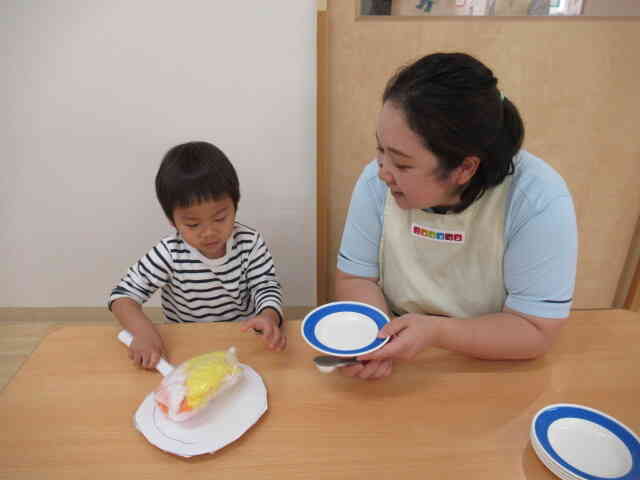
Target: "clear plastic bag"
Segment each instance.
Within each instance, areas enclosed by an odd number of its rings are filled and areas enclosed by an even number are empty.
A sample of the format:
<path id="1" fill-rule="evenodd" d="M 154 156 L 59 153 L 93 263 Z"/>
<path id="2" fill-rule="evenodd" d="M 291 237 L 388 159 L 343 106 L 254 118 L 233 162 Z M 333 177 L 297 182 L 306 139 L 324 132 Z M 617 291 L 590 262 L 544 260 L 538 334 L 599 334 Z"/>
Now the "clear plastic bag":
<path id="1" fill-rule="evenodd" d="M 235 347 L 231 347 L 226 351 L 215 351 L 195 357 L 181 364 L 165 377 L 159 386 L 154 392 L 155 403 L 171 420 L 180 422 L 191 418 L 204 409 L 218 395 L 229 388 L 240 380 L 243 371 L 237 359 Z"/>

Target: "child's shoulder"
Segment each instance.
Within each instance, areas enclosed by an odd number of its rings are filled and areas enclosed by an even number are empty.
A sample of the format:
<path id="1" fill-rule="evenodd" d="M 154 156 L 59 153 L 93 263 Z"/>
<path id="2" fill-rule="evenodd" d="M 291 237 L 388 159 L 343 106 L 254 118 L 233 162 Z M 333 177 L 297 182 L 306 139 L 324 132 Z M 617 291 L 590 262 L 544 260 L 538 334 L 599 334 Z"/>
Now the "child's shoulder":
<path id="1" fill-rule="evenodd" d="M 172 234 L 171 234 L 164 236 L 159 242 L 159 246 L 160 244 L 165 245 L 171 247 L 183 247 L 185 246 L 184 242 L 180 236 L 176 233 Z"/>
<path id="2" fill-rule="evenodd" d="M 190 250 L 182 238 L 177 234 L 171 234 L 162 238 L 153 249 L 157 251 L 158 254 L 166 258 L 173 258 L 191 254 Z"/>
<path id="3" fill-rule="evenodd" d="M 255 229 L 253 228 L 238 222 L 235 222 L 233 227 L 232 238 L 234 245 L 254 245 L 261 237 L 260 233 Z"/>
<path id="4" fill-rule="evenodd" d="M 233 249 L 235 250 L 239 249 L 246 252 L 268 249 L 266 242 L 262 234 L 258 230 L 238 222 L 235 222 L 232 235 Z"/>

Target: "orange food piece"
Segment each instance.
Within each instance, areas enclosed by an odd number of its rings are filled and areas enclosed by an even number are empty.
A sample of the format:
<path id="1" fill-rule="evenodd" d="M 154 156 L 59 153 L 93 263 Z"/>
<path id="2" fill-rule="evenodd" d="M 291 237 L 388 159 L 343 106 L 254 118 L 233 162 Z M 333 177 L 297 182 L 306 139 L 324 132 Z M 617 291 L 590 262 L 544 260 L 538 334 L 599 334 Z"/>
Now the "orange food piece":
<path id="1" fill-rule="evenodd" d="M 178 413 L 187 412 L 192 410 L 192 409 L 187 403 L 186 398 L 183 398 Z M 168 415 L 168 408 L 165 404 L 158 402 L 156 402 L 157 406 L 163 411 L 165 415 Z"/>
<path id="2" fill-rule="evenodd" d="M 183 399 L 180 406 L 179 413 L 184 412 L 191 411 L 192 409 L 187 403 L 187 402 L 186 398 L 183 398 Z"/>

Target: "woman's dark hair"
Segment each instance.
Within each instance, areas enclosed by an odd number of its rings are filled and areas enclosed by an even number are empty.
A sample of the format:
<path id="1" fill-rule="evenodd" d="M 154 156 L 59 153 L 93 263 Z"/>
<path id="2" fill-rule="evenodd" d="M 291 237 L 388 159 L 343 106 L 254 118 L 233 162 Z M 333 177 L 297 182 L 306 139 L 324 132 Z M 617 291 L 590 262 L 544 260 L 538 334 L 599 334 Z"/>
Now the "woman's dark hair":
<path id="1" fill-rule="evenodd" d="M 428 55 L 401 69 L 390 79 L 383 94 L 383 102 L 390 101 L 404 112 L 409 127 L 423 140 L 424 146 L 438 158 L 442 178 L 446 178 L 451 171 L 460 165 L 466 156 L 476 156 L 481 160 L 478 169 L 461 194 L 461 202 L 452 211 L 462 211 L 488 189 L 499 184 L 514 171 L 513 158 L 520 149 L 524 139 L 524 126 L 517 108 L 507 98 L 503 98 L 497 87 L 498 82 L 491 70 L 476 59 L 464 53 L 438 53 Z"/>
<path id="2" fill-rule="evenodd" d="M 188 207 L 194 204 L 204 201 L 220 199 L 227 195 L 232 199 L 236 211 L 240 197 L 238 177 L 233 166 L 222 151 L 210 143 L 200 141 L 186 143 L 175 146 L 167 152 L 162 161 L 155 179 L 156 193 L 159 201 L 168 219 L 173 223 L 173 212 L 176 207 Z"/>

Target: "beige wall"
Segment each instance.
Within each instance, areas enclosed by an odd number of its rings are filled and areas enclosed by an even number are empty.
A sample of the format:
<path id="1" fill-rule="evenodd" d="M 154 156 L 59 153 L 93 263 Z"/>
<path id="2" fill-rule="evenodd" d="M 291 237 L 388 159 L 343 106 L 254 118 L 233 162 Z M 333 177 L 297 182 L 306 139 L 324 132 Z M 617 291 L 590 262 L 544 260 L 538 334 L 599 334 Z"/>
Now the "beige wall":
<path id="1" fill-rule="evenodd" d="M 622 16 L 640 16 L 640 2 L 637 0 L 583 0 L 583 15 L 596 16 L 613 16 L 617 15 Z"/>
<path id="2" fill-rule="evenodd" d="M 330 214 L 328 268 L 333 273 L 345 215 L 354 183 L 362 168 L 375 155 L 374 122 L 380 106 L 380 96 L 386 80 L 400 65 L 434 51 L 464 51 L 476 56 L 492 67 L 500 82 L 500 88 L 521 109 L 527 128 L 525 148 L 546 160 L 564 176 L 574 197 L 579 224 L 580 248 L 575 308 L 612 306 L 640 210 L 640 140 L 635 131 L 640 113 L 640 96 L 636 94 L 640 68 L 637 46 L 640 42 L 640 19 L 536 18 L 356 18 L 354 1 L 329 0 L 329 125 L 328 180 Z"/>
<path id="3" fill-rule="evenodd" d="M 134 261 L 171 230 L 155 199 L 153 180 L 161 157 L 171 145 L 196 138 L 217 142 L 237 167 L 243 192 L 237 219 L 262 231 L 272 250 L 284 288 L 285 302 L 290 305 L 315 305 L 315 4 L 314 0 L 280 0 L 276 2 L 139 0 L 133 1 L 71 0 L 8 0 L 0 5 L 0 66 L 3 101 L 0 110 L 0 206 L 2 262 L 0 269 L 0 307 L 104 306 L 108 292 Z"/>

